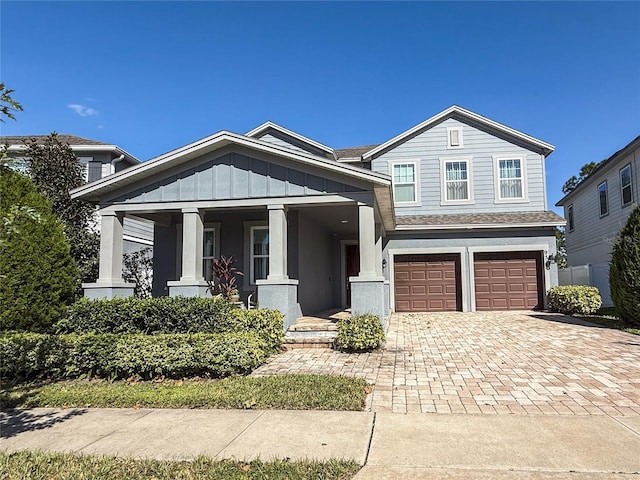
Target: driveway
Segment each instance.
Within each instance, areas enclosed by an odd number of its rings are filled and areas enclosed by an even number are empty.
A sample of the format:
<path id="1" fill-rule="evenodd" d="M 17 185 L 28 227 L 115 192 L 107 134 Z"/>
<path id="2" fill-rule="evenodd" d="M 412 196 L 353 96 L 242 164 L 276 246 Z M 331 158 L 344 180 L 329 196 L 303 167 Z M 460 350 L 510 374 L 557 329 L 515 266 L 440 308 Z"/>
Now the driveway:
<path id="1" fill-rule="evenodd" d="M 276 356 L 253 373 L 257 376 L 290 373 L 318 373 L 348 375 L 362 377 L 375 386 L 367 402 L 367 410 L 378 412 L 415 413 L 441 413 L 569 415 L 640 415 L 640 337 L 615 330 L 603 328 L 562 315 L 536 312 L 503 312 L 393 314 L 385 348 L 378 352 L 352 355 L 339 353 L 328 349 L 296 349 Z"/>

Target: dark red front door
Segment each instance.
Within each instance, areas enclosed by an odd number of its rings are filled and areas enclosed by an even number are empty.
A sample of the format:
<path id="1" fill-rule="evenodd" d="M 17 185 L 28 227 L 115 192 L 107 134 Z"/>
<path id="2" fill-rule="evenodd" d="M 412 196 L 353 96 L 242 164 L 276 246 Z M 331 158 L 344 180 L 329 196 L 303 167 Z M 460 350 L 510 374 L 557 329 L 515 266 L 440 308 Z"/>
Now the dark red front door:
<path id="1" fill-rule="evenodd" d="M 358 276 L 359 272 L 359 266 L 360 262 L 359 257 L 359 245 L 346 245 L 346 276 L 345 280 L 346 284 L 346 298 L 347 306 L 351 306 L 351 286 L 349 281 L 349 277 L 354 276 Z"/>

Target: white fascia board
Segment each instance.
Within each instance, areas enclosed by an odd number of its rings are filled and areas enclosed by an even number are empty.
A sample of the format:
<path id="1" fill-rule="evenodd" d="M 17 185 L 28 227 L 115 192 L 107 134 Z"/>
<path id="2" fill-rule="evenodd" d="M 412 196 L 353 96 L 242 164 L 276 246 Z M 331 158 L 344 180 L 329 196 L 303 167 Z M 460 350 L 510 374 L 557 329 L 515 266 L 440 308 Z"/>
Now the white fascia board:
<path id="1" fill-rule="evenodd" d="M 212 151 L 231 144 L 240 145 L 316 167 L 374 183 L 388 186 L 391 185 L 391 178 L 387 175 L 372 172 L 366 169 L 343 164 L 324 158 L 301 152 L 296 152 L 267 142 L 226 131 L 222 131 L 215 134 L 120 172 L 71 190 L 71 198 L 78 198 L 84 195 L 111 187 L 133 177 L 145 178 L 156 170 L 168 168 L 175 164 L 203 153 L 203 150 Z"/>
<path id="2" fill-rule="evenodd" d="M 72 151 L 101 152 L 113 152 L 119 156 L 124 155 L 127 159 L 131 160 L 135 163 L 139 164 L 141 161 L 131 154 L 116 145 L 111 145 L 105 144 L 101 145 L 89 144 L 91 145 L 74 144 L 69 146 Z M 25 145 L 14 145 L 9 145 L 8 151 L 26 151 L 28 147 Z"/>
<path id="3" fill-rule="evenodd" d="M 555 150 L 554 146 L 521 132 L 465 109 L 456 105 L 453 105 L 447 109 L 433 116 L 421 123 L 398 135 L 390 140 L 367 152 L 361 158 L 368 159 L 381 152 L 393 145 L 439 121 L 449 115 L 456 113 L 469 119 L 488 126 L 529 143 L 536 145 L 545 151 L 545 157 Z"/>
<path id="4" fill-rule="evenodd" d="M 311 145 L 317 148 L 333 155 L 334 151 L 332 148 L 313 140 L 270 121 L 267 121 L 244 135 L 250 137 L 255 137 L 270 129 L 276 130 L 298 140 Z"/>
<path id="5" fill-rule="evenodd" d="M 565 225 L 567 221 L 556 221 L 558 222 L 528 223 L 500 224 L 475 224 L 471 225 L 467 224 L 453 225 L 397 225 L 395 231 L 435 230 L 460 230 L 483 229 L 515 228 L 526 228 L 549 227 L 553 227 Z"/>

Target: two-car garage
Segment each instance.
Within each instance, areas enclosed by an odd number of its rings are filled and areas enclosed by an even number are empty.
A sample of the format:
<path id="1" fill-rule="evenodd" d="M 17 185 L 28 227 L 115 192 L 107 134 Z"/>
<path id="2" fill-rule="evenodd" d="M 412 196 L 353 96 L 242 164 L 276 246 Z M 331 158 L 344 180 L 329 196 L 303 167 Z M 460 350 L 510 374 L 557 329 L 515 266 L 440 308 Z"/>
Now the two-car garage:
<path id="1" fill-rule="evenodd" d="M 474 296 L 475 310 L 525 310 L 543 308 L 542 293 L 544 292 L 542 258 L 542 251 L 519 251 L 515 252 L 477 252 L 469 257 L 473 265 L 473 287 L 470 294 Z M 463 297 L 462 254 L 411 254 L 394 256 L 394 303 L 396 312 L 438 311 L 462 311 Z"/>

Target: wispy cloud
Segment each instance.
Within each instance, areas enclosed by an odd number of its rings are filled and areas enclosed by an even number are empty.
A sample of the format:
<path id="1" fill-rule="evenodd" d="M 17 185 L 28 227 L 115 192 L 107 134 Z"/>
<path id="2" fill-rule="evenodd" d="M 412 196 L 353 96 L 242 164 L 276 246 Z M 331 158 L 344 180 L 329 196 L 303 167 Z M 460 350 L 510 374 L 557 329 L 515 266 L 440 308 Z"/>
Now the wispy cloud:
<path id="1" fill-rule="evenodd" d="M 87 116 L 93 116 L 98 114 L 99 112 L 96 110 L 92 108 L 79 104 L 69 104 L 68 107 L 79 115 L 84 117 Z"/>

